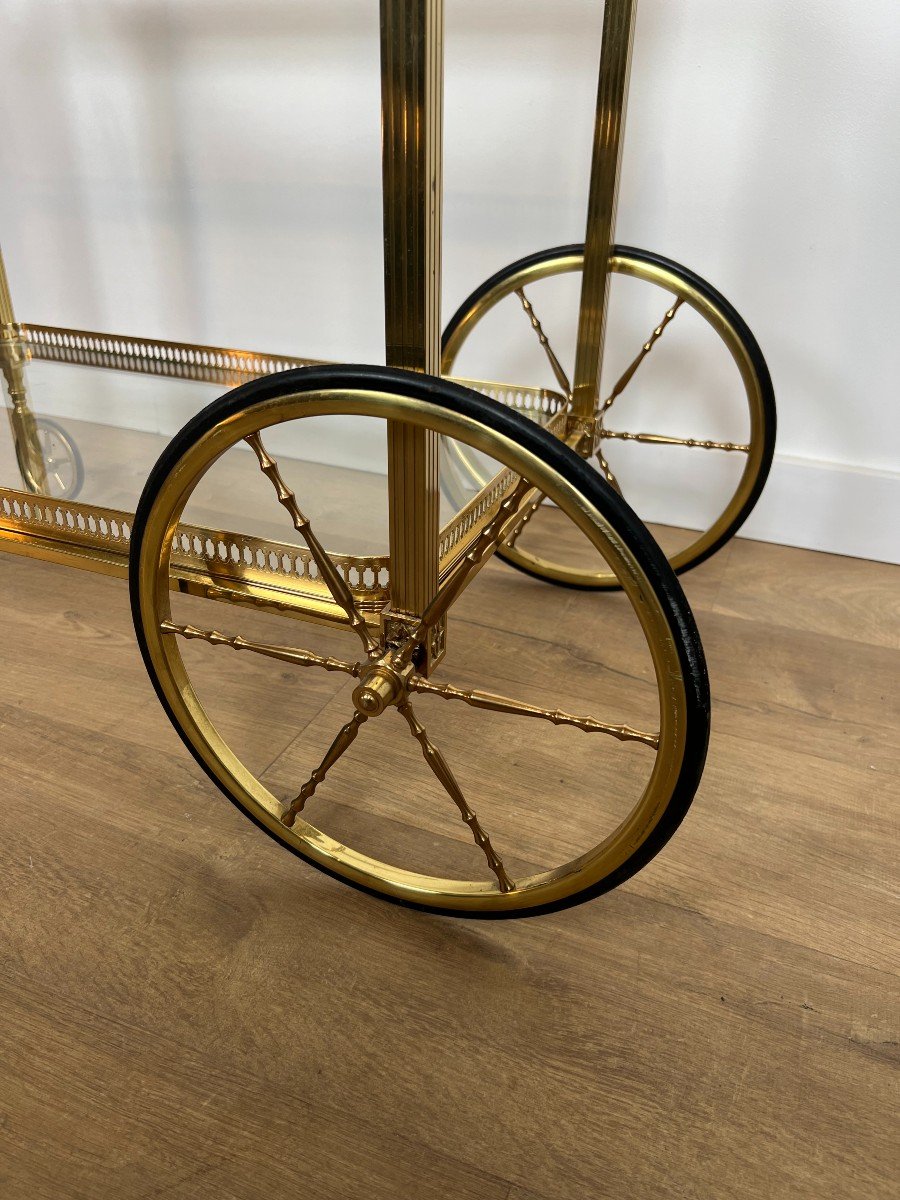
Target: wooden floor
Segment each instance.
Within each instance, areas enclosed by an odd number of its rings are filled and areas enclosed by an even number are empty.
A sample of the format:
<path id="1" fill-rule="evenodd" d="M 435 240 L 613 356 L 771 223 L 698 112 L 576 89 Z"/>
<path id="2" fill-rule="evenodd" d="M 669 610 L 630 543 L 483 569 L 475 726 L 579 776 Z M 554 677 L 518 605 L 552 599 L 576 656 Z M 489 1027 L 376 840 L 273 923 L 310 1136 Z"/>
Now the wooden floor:
<path id="1" fill-rule="evenodd" d="M 208 1200 L 294 1197 L 441 1200 L 644 1200 L 654 1197 L 876 1200 L 897 1195 L 898 914 L 896 900 L 897 801 L 900 790 L 900 570 L 740 540 L 685 580 L 707 650 L 714 694 L 714 731 L 707 771 L 692 812 L 664 853 L 630 883 L 602 900 L 541 920 L 482 924 L 430 917 L 369 899 L 314 872 L 257 831 L 199 773 L 156 705 L 132 639 L 125 587 L 98 577 L 0 555 L 0 823 L 0 1195 L 5 1200 Z M 317 728 L 318 743 L 343 720 L 330 675 L 301 692 L 276 671 L 272 727 L 247 703 L 242 716 L 259 762 L 295 782 L 302 765 L 283 768 L 299 730 Z M 539 586 L 497 564 L 489 577 L 495 627 L 502 628 Z M 619 645 L 603 633 L 617 600 L 595 597 L 593 669 L 612 678 Z M 544 589 L 560 612 L 556 650 L 581 670 L 586 653 L 567 642 L 573 594 Z M 384 804 L 378 758 L 352 760 Z M 485 611 L 476 622 L 485 659 L 499 646 Z M 610 781 L 581 770 L 577 738 L 569 766 L 602 793 Z"/>

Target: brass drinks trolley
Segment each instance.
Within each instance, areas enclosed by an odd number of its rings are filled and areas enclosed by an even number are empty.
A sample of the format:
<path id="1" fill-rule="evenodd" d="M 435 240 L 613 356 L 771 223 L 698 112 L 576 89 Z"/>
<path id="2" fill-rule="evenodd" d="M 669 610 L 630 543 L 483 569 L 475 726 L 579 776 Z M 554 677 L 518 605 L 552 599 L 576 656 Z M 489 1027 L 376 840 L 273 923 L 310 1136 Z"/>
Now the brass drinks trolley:
<path id="1" fill-rule="evenodd" d="M 443 0 L 380 0 L 387 367 L 336 365 L 283 356 L 18 323 L 0 260 L 0 344 L 22 488 L 0 488 L 0 546 L 11 552 L 129 578 L 137 641 L 159 699 L 187 747 L 213 781 L 260 827 L 324 872 L 375 894 L 432 911 L 479 917 L 524 916 L 566 907 L 606 891 L 633 875 L 661 849 L 687 812 L 702 773 L 709 733 L 709 693 L 701 641 L 675 573 L 703 560 L 734 533 L 759 495 L 772 458 L 775 410 L 768 373 L 752 335 L 732 308 L 704 282 L 667 259 L 612 244 L 635 0 L 608 0 L 605 11 L 585 244 L 535 254 L 494 275 L 461 306 L 441 338 L 440 304 Z M 609 713 L 584 715 L 450 683 L 453 608 L 494 553 L 535 576 L 583 589 L 620 589 L 649 652 L 660 717 L 645 729 L 622 723 Z M 621 819 L 594 842 L 541 870 L 517 871 L 492 840 L 415 707 L 420 695 L 519 718 L 553 738 L 559 725 L 601 742 L 631 746 L 646 757 L 645 777 Z M 484 854 L 472 879 L 424 873 L 353 848 L 316 825 L 314 793 L 366 723 L 394 709 Z M 146 481 L 136 514 L 77 501 L 84 471 L 77 447 L 63 426 L 33 414 L 26 384 L 26 364 L 41 360 L 233 387 L 192 418 L 168 445 Z M 307 782 L 287 801 L 279 800 L 229 746 L 198 697 L 181 649 L 190 642 L 241 651 L 299 667 L 342 673 L 350 680 L 346 719 Z M 324 548 L 307 513 L 315 495 L 297 497 L 270 448 L 275 435 L 321 416 L 383 420 L 387 437 L 388 556 L 339 554 Z M 608 422 L 611 410 L 681 307 L 692 309 L 724 344 L 740 379 L 745 433 L 735 440 L 613 429 Z M 732 457 L 743 464 L 721 511 L 667 558 L 623 498 L 608 447 L 615 442 Z M 212 465 L 244 442 L 300 541 L 275 541 L 188 524 L 182 514 Z M 506 301 L 517 307 L 553 373 L 552 388 L 451 378 L 463 347 Z M 611 275 L 618 274 L 665 292 L 665 314 L 604 400 L 599 391 Z M 580 292 L 574 372 L 570 381 L 533 303 L 535 285 L 564 276 L 577 280 Z M 296 645 L 291 618 L 344 630 L 362 646 L 343 657 L 318 654 Z M 583 556 L 557 561 L 527 542 L 545 517 L 578 533 Z M 259 642 L 225 631 L 246 608 L 286 618 L 281 642 Z M 216 604 L 219 616 L 203 627 L 174 619 L 171 598 L 179 592 Z M 441 490 L 454 501 L 455 515 L 441 527 Z"/>

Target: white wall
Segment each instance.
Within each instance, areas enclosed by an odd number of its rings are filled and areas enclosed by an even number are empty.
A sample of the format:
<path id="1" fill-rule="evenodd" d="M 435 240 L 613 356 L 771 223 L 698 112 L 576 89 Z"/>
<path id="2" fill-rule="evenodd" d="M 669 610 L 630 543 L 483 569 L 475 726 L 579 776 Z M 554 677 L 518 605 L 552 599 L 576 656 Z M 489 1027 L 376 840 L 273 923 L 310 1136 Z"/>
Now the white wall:
<path id="1" fill-rule="evenodd" d="M 0 231 L 19 317 L 24 320 L 272 349 L 354 361 L 383 361 L 376 0 L 67 0 L 0 0 Z M 900 10 L 895 0 L 731 0 L 641 0 L 618 225 L 618 240 L 648 246 L 695 268 L 730 296 L 756 333 L 771 366 L 780 408 L 778 455 L 769 487 L 746 531 L 752 536 L 900 561 L 900 402 L 897 380 L 900 155 L 898 146 Z M 593 0 L 447 0 L 444 307 L 447 313 L 485 275 L 522 253 L 582 236 L 602 5 Z"/>

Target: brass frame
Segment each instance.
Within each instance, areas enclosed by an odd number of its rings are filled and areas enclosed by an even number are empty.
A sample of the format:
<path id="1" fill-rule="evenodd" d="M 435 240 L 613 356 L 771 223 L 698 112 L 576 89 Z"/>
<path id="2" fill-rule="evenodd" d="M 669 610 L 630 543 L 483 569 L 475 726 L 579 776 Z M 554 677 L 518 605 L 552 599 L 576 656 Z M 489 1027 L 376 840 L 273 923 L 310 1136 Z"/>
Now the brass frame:
<path id="1" fill-rule="evenodd" d="M 39 491 L 47 488 L 46 471 L 36 429 L 35 419 L 28 404 L 24 367 L 26 359 L 20 342 L 5 265 L 0 252 L 0 370 L 4 376 L 9 402 L 8 414 L 17 458 L 22 472 Z"/>
<path id="2" fill-rule="evenodd" d="M 652 585 L 628 540 L 582 491 L 519 438 L 429 399 L 430 392 L 372 391 L 361 385 L 284 395 L 233 411 L 195 439 L 163 479 L 144 513 L 140 555 L 130 552 L 131 513 L 0 487 L 0 549 L 133 579 L 139 641 L 165 706 L 197 757 L 225 791 L 269 831 L 326 869 L 386 895 L 433 908 L 502 914 L 566 901 L 611 876 L 653 835 L 674 799 L 696 730 L 687 728 L 691 705 L 681 652 L 686 635 L 673 618 L 663 590 Z M 630 602 L 651 655 L 659 707 L 659 729 L 642 730 L 428 678 L 446 652 L 448 611 L 491 556 L 529 517 L 544 495 L 559 506 L 610 566 Z M 420 693 L 639 744 L 653 753 L 646 784 L 631 811 L 607 837 L 566 863 L 515 882 L 411 704 Z M 443 0 L 380 0 L 382 82 L 386 353 L 388 365 L 431 375 L 440 374 L 440 304 Z M 304 806 L 367 721 L 394 705 L 478 846 L 494 879 L 465 881 L 426 876 L 371 859 L 335 841 L 306 821 Z M 214 728 L 193 688 L 178 646 L 189 639 L 307 667 L 346 673 L 356 681 L 352 713 L 294 799 L 282 804 L 251 774 Z M 560 392 L 485 381 L 460 380 L 528 414 L 573 447 L 582 444 L 585 417 L 596 405 L 635 0 L 606 0 L 588 219 L 588 262 L 582 294 L 574 390 L 559 369 Z M 285 420 L 332 415 L 373 416 L 386 421 L 388 444 L 389 556 L 349 556 L 326 551 L 262 438 L 267 428 Z M 17 323 L 0 258 L 0 358 L 10 394 L 13 435 L 38 487 L 47 485 L 25 389 L 24 365 L 33 358 L 233 386 L 261 375 L 314 364 L 316 360 Z M 194 484 L 222 453 L 246 440 L 301 541 L 278 542 L 180 523 Z M 363 653 L 356 662 L 285 645 L 265 644 L 172 620 L 173 590 L 340 626 L 358 635 Z M 503 465 L 442 530 L 439 523 L 438 458 L 441 437 L 459 439 Z M 533 310 L 529 317 L 548 354 L 552 353 Z"/>
<path id="3" fill-rule="evenodd" d="M 387 363 L 438 375 L 440 369 L 440 290 L 443 28 L 443 0 L 380 0 L 381 30 L 386 327 Z M 121 576 L 127 573 L 129 514 L 45 496 L 46 476 L 25 387 L 24 367 L 31 358 L 234 386 L 262 374 L 313 364 L 319 360 L 30 324 L 17 323 L 0 254 L 0 362 L 6 379 L 13 436 L 37 489 L 35 496 L 13 487 L 0 488 L 0 549 Z M 491 480 L 443 530 L 438 523 L 438 445 L 432 434 L 406 427 L 389 431 L 388 460 L 390 565 L 376 558 L 346 560 L 335 556 L 368 620 L 407 630 L 492 518 L 513 484 L 508 471 Z M 553 391 L 479 380 L 460 380 L 543 421 L 574 446 L 582 436 L 576 418 L 599 371 L 605 316 L 608 247 L 611 243 L 621 152 L 621 140 L 636 0 L 608 0 L 605 10 L 587 226 L 591 268 L 583 290 L 574 407 L 569 397 Z M 184 545 L 202 548 L 174 564 L 172 586 L 245 604 L 264 604 L 306 619 L 346 622 L 346 615 L 322 582 L 305 575 L 306 551 L 300 546 L 239 537 L 223 531 L 184 529 Z M 438 660 L 447 643 L 444 629 L 429 645 L 427 669 Z M 367 577 L 381 581 L 377 588 L 356 582 Z M 284 570 L 259 565 L 282 562 Z"/>
<path id="4" fill-rule="evenodd" d="M 440 342 L 442 95 L 443 63 L 443 0 L 410 3 L 406 0 L 380 0 L 383 149 L 383 190 L 386 364 L 430 374 L 439 374 Z M 434 433 L 402 424 L 388 424 L 389 536 L 392 571 L 392 607 L 399 622 L 414 622 L 437 590 L 439 525 L 439 445 Z"/>
<path id="5" fill-rule="evenodd" d="M 609 258 L 613 243 L 623 141 L 624 125 L 632 52 L 637 0 L 608 0 L 605 4 L 585 243 L 585 258 L 576 348 L 573 396 L 573 418 L 593 418 L 599 392 L 609 293 Z"/>
<path id="6" fill-rule="evenodd" d="M 43 361 L 235 387 L 261 376 L 303 366 L 322 365 L 322 360 L 49 326 L 11 323 L 0 345 L 0 359 L 14 403 L 9 413 L 17 445 L 31 445 L 25 438 L 35 419 L 27 402 L 24 368 L 28 361 Z M 308 576 L 309 553 L 301 546 L 214 529 L 186 526 L 181 532 L 192 548 L 190 563 L 178 564 L 174 584 L 186 591 L 252 605 L 274 605 L 291 615 L 341 623 L 346 619 L 322 583 Z M 134 513 L 78 501 L 63 501 L 15 487 L 0 487 L 0 549 L 127 579 L 130 530 Z M 509 486 L 509 478 L 498 477 L 486 486 L 438 532 L 438 578 L 444 579 L 470 546 Z M 389 556 L 349 556 L 332 553 L 364 609 L 374 614 L 386 609 L 391 600 Z M 564 399 L 548 389 L 461 378 L 455 380 L 542 422 L 562 412 Z M 33 461 L 43 464 L 37 442 Z"/>

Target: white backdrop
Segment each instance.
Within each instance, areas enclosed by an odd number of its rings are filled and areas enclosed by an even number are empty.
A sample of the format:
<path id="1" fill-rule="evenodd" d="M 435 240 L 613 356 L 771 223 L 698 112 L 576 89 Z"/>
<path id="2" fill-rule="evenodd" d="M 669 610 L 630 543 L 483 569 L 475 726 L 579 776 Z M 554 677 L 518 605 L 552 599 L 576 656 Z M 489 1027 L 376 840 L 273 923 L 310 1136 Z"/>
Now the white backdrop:
<path id="1" fill-rule="evenodd" d="M 383 361 L 377 0 L 0 0 L 0 231 L 19 319 L 360 361 Z M 900 148 L 898 144 L 900 13 L 896 0 L 731 0 L 640 0 L 617 239 L 651 248 L 693 267 L 722 290 L 746 317 L 770 363 L 781 414 L 777 457 L 768 488 L 746 531 L 750 536 L 900 561 L 900 403 L 897 380 Z M 594 0 L 447 0 L 444 315 L 485 276 L 522 253 L 582 237 L 602 5 Z"/>

